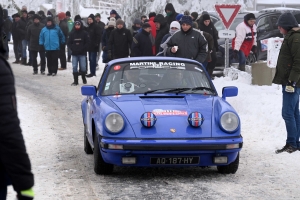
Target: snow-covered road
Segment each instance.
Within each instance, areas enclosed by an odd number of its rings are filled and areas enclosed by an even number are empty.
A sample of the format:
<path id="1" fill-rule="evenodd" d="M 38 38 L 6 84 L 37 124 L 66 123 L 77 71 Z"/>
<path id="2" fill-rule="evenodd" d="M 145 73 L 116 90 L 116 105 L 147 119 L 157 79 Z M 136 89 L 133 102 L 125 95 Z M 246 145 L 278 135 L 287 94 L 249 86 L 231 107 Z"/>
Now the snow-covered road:
<path id="1" fill-rule="evenodd" d="M 64 71 L 59 71 L 57 76 L 53 77 L 38 75 L 32 76 L 32 67 L 13 64 L 12 67 L 15 75 L 17 92 L 19 116 L 28 151 L 31 159 L 33 171 L 35 175 L 35 185 L 36 199 L 46 200 L 55 199 L 93 200 L 120 199 L 237 199 L 299 199 L 299 187 L 300 151 L 291 154 L 283 153 L 278 155 L 274 154 L 274 149 L 284 145 L 285 135 L 285 127 L 280 115 L 281 109 L 281 91 L 279 86 L 250 86 L 247 76 L 236 81 L 232 81 L 227 78 L 216 78 L 214 82 L 220 95 L 223 86 L 234 85 L 239 87 L 239 97 L 227 98 L 240 115 L 242 123 L 242 131 L 244 139 L 244 147 L 241 152 L 239 169 L 235 175 L 226 175 L 218 174 L 216 168 L 136 168 L 130 167 L 126 168 L 116 167 L 114 175 L 104 176 L 96 175 L 93 170 L 93 156 L 85 154 L 83 150 L 83 126 L 81 116 L 80 103 L 83 98 L 80 93 L 81 79 L 80 86 L 70 86 L 72 79 L 71 66 L 68 62 L 68 69 Z M 88 84 L 97 85 L 100 78 L 100 72 L 97 70 L 98 76 L 88 80 Z M 14 192 L 10 189 L 8 199 L 14 199 Z"/>

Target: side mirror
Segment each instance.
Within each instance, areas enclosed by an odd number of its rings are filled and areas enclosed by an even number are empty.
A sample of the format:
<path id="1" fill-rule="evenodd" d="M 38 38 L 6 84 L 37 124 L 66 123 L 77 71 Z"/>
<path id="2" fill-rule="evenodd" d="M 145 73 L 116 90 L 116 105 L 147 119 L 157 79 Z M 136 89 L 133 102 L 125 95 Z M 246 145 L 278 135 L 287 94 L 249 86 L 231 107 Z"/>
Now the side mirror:
<path id="1" fill-rule="evenodd" d="M 85 96 L 96 96 L 96 87 L 94 86 L 82 86 L 81 89 L 81 94 Z"/>
<path id="2" fill-rule="evenodd" d="M 226 99 L 226 97 L 233 97 L 238 95 L 238 88 L 234 86 L 227 86 L 229 87 L 224 87 L 222 90 L 222 97 L 225 101 Z"/>

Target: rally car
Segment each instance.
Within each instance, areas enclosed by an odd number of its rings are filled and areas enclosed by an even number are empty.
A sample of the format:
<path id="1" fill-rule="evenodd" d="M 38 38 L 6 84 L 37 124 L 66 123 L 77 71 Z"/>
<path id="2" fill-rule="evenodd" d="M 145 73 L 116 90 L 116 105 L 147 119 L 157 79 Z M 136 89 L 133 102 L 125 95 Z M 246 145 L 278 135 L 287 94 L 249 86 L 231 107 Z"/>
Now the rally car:
<path id="1" fill-rule="evenodd" d="M 113 60 L 106 65 L 98 86 L 82 86 L 81 92 L 85 97 L 81 104 L 84 128 L 84 149 L 87 154 L 94 154 L 94 170 L 96 174 L 109 174 L 113 172 L 114 165 L 121 166 L 169 167 L 206 166 L 217 166 L 219 173 L 235 173 L 239 165 L 239 153 L 242 148 L 243 140 L 241 133 L 240 118 L 232 106 L 226 101 L 226 97 L 238 96 L 238 87 L 224 87 L 220 98 L 206 71 L 199 62 L 188 59 L 165 57 L 140 57 Z"/>

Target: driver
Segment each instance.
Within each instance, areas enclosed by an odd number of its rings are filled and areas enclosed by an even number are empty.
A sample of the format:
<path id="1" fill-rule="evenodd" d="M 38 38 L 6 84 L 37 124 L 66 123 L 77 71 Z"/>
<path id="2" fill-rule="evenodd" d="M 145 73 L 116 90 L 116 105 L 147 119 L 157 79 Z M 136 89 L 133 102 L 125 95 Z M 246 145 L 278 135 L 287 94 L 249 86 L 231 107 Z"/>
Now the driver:
<path id="1" fill-rule="evenodd" d="M 163 76 L 162 80 L 159 85 L 160 85 L 160 88 L 179 88 L 186 87 L 187 85 L 183 78 L 183 71 L 179 70 L 168 70 L 164 76 Z"/>
<path id="2" fill-rule="evenodd" d="M 139 79 L 140 70 L 125 70 L 123 76 L 120 81 L 117 81 L 113 86 L 113 91 L 115 92 L 126 93 L 130 93 L 134 91 L 138 88 L 142 88 L 143 85 L 146 85 Z"/>

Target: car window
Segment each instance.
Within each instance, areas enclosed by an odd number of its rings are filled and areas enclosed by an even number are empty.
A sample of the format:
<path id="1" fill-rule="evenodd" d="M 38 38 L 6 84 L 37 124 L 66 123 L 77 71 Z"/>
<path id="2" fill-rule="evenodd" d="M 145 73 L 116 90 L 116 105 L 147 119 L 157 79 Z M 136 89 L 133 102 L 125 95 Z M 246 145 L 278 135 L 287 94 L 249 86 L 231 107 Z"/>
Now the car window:
<path id="1" fill-rule="evenodd" d="M 236 30 L 236 28 L 238 25 L 239 24 L 242 22 L 243 22 L 243 18 L 236 18 L 233 22 L 230 27 L 230 30 Z M 225 26 L 224 26 L 222 21 L 221 20 L 215 23 L 216 30 L 217 28 L 218 32 L 219 30 L 223 30 L 226 29 Z"/>
<path id="2" fill-rule="evenodd" d="M 294 15 L 299 25 L 300 23 L 300 13 Z"/>
<path id="3" fill-rule="evenodd" d="M 131 94 L 144 93 L 148 91 L 157 90 L 156 93 L 162 93 L 168 90 L 176 88 L 197 88 L 201 87 L 206 88 L 213 90 L 210 84 L 210 82 L 203 69 L 202 66 L 190 63 L 178 62 L 135 62 L 118 64 L 111 66 L 107 79 L 99 84 L 104 84 L 101 95 Z M 204 91 L 195 89 L 196 90 L 186 90 L 181 93 L 204 93 Z"/>
<path id="4" fill-rule="evenodd" d="M 271 17 L 270 15 L 271 25 L 272 29 L 278 29 L 277 25 L 278 17 L 280 16 L 273 15 Z"/>
<path id="5" fill-rule="evenodd" d="M 269 17 L 263 17 L 258 21 L 257 26 L 258 31 L 269 31 L 273 29 L 269 22 Z"/>

